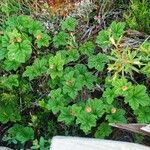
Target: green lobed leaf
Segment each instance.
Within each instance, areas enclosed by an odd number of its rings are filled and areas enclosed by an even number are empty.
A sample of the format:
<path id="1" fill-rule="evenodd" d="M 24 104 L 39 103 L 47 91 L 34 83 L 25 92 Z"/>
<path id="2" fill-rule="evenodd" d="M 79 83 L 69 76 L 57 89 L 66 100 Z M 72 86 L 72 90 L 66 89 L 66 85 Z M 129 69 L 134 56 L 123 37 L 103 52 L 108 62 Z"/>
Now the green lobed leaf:
<path id="1" fill-rule="evenodd" d="M 29 77 L 29 81 L 30 80 L 36 79 L 35 78 L 43 75 L 44 73 L 45 75 L 48 69 L 47 64 L 48 66 L 48 60 L 44 57 L 40 59 L 39 58 L 35 59 L 34 63 L 30 66 L 27 66 L 25 72 L 23 73 L 23 77 Z"/>
<path id="2" fill-rule="evenodd" d="M 89 112 L 100 118 L 101 116 L 102 118 L 102 116 L 105 112 L 105 106 L 102 101 L 101 99 L 95 99 L 97 98 L 93 99 L 88 99 L 86 103 L 85 110 L 89 108 L 91 110 Z"/>
<path id="3" fill-rule="evenodd" d="M 106 121 L 107 119 L 109 123 L 127 123 L 127 121 L 125 117 L 125 111 L 122 109 L 117 109 L 115 113 L 112 113 L 106 116 Z"/>
<path id="4" fill-rule="evenodd" d="M 16 71 L 20 65 L 20 63 L 15 61 L 11 61 L 7 59 L 5 61 L 4 59 L 3 65 L 3 69 L 7 71 L 13 70 Z"/>
<path id="5" fill-rule="evenodd" d="M 81 53 L 82 54 L 90 56 L 94 53 L 95 45 L 92 43 L 94 42 L 88 41 L 84 43 L 80 46 L 79 50 Z"/>
<path id="6" fill-rule="evenodd" d="M 8 48 L 8 59 L 12 61 L 16 61 L 20 63 L 22 63 L 26 62 L 26 61 L 30 56 L 32 52 L 31 43 L 29 40 L 24 40 L 20 43 L 14 43 L 9 45 Z"/>
<path id="7" fill-rule="evenodd" d="M 88 62 L 88 67 L 90 68 L 94 68 L 98 70 L 99 71 L 103 71 L 104 67 L 108 60 L 107 56 L 105 54 L 99 53 L 97 55 L 93 55 L 89 57 Z"/>
<path id="8" fill-rule="evenodd" d="M 0 122 L 4 124 L 10 121 L 14 122 L 22 120 L 21 119 L 21 117 L 19 108 L 17 104 L 16 103 L 16 95 L 9 93 L 4 93 L 0 94 L 1 99 L 0 100 Z"/>
<path id="9" fill-rule="evenodd" d="M 118 96 L 122 96 L 126 95 L 131 88 L 132 86 L 131 82 L 127 82 L 129 81 L 125 78 L 123 77 L 121 78 L 117 78 L 112 81 L 112 85 L 114 88 L 114 93 Z"/>
<path id="10" fill-rule="evenodd" d="M 111 43 L 109 39 L 109 32 L 107 30 L 103 30 L 99 32 L 97 38 L 96 37 L 96 42 L 99 46 L 103 48 L 107 48 L 110 47 Z"/>
<path id="11" fill-rule="evenodd" d="M 49 65 L 48 74 L 50 74 L 51 78 L 54 79 L 58 77 L 61 77 L 63 74 L 63 69 L 65 62 L 61 55 L 61 53 L 58 53 L 54 56 L 50 57 L 49 61 Z"/>
<path id="12" fill-rule="evenodd" d="M 69 39 L 69 34 L 62 31 L 60 32 L 56 35 L 55 35 L 53 39 L 53 43 L 56 48 L 59 48 L 61 46 L 66 46 Z"/>
<path id="13" fill-rule="evenodd" d="M 38 30 L 35 35 L 34 35 L 36 39 L 35 42 L 36 43 L 38 48 L 41 48 L 43 46 L 48 47 L 50 42 L 50 38 L 51 40 L 50 36 L 49 36 L 45 33 L 43 33 L 39 30 Z"/>
<path id="14" fill-rule="evenodd" d="M 145 106 L 147 107 L 142 107 L 136 110 L 135 113 L 137 115 L 137 119 L 139 123 L 142 123 L 147 124 L 145 123 L 149 124 L 150 122 L 150 115 L 147 114 L 150 114 L 150 106 Z"/>
<path id="15" fill-rule="evenodd" d="M 103 138 L 107 137 L 111 134 L 112 130 L 108 123 L 101 123 L 96 132 L 95 135 L 96 138 Z"/>
<path id="16" fill-rule="evenodd" d="M 80 84 L 81 87 L 85 86 L 89 89 L 92 89 L 94 86 L 94 84 L 97 80 L 96 76 L 94 75 L 90 72 L 88 72 L 87 67 L 85 65 L 81 64 L 77 64 L 75 67 L 76 74 L 75 78 L 76 76 L 77 80 L 80 80 L 81 86 Z"/>
<path id="17" fill-rule="evenodd" d="M 71 62 L 77 61 L 78 60 L 80 56 L 78 51 L 76 50 L 78 49 L 70 49 L 68 50 L 64 50 L 60 51 L 60 52 L 62 56 L 65 61 L 65 64 L 67 64 Z"/>
<path id="18" fill-rule="evenodd" d="M 0 88 L 13 89 L 14 87 L 18 87 L 19 86 L 18 75 L 8 75 L 10 76 L 6 76 L 0 77 Z"/>
<path id="19" fill-rule="evenodd" d="M 76 78 L 74 77 L 75 73 L 74 71 L 70 71 L 69 73 L 64 75 L 63 78 L 63 83 L 62 81 L 63 85 L 63 92 L 64 94 L 68 94 L 68 96 L 70 96 L 73 100 L 77 95 L 79 90 L 80 92 L 81 88 L 80 83 L 78 83 Z"/>
<path id="20" fill-rule="evenodd" d="M 13 127 L 9 128 L 8 132 L 9 136 L 16 140 L 22 142 L 20 143 L 24 143 L 30 140 L 33 140 L 34 136 L 34 132 L 32 128 L 31 127 L 27 127 L 19 124 L 15 124 Z"/>
<path id="21" fill-rule="evenodd" d="M 53 90 L 50 92 L 50 97 L 48 101 L 48 103 L 46 107 L 48 110 L 53 110 L 51 111 L 55 114 L 59 112 L 65 105 L 65 101 L 64 97 L 62 93 L 62 91 L 59 87 L 59 89 Z"/>
<path id="22" fill-rule="evenodd" d="M 58 117 L 58 121 L 60 121 L 66 123 L 67 125 L 71 125 L 75 119 L 75 116 L 72 114 L 71 107 L 65 107 L 61 109 L 61 112 L 59 116 Z"/>
<path id="23" fill-rule="evenodd" d="M 33 21 L 29 21 L 31 22 L 28 24 L 24 22 L 25 24 L 22 25 L 25 26 L 29 29 L 28 30 L 29 33 L 34 35 L 34 37 L 37 32 L 38 31 L 42 31 L 43 34 L 44 32 L 43 33 L 44 29 L 43 27 L 44 27 L 41 22 L 35 20 L 31 20 Z"/>
<path id="24" fill-rule="evenodd" d="M 79 116 L 78 116 L 76 120 L 76 124 L 80 124 L 80 129 L 82 130 L 87 134 L 91 129 L 91 128 L 96 126 L 96 121 L 97 117 L 95 115 L 85 112 L 81 112 Z"/>
<path id="25" fill-rule="evenodd" d="M 139 85 L 135 86 L 132 86 L 130 90 L 129 89 L 125 97 L 125 102 L 128 103 L 129 103 L 129 104 L 133 110 L 135 110 L 139 108 L 141 106 L 148 106 L 150 103 L 150 98 L 147 93 L 146 88 L 144 85 Z"/>
<path id="26" fill-rule="evenodd" d="M 90 72 L 85 72 L 85 74 L 83 76 L 83 82 L 86 87 L 91 90 L 94 88 L 94 82 L 95 84 L 97 80 L 96 76 L 95 76 Z"/>
<path id="27" fill-rule="evenodd" d="M 0 60 L 1 60 L 5 58 L 7 53 L 7 49 L 3 48 L 1 48 L 0 55 Z"/>
<path id="28" fill-rule="evenodd" d="M 109 30 L 111 31 L 111 36 L 112 34 L 113 39 L 118 40 L 122 37 L 124 33 L 125 23 L 123 22 L 119 22 L 113 21 L 110 26 Z"/>
<path id="29" fill-rule="evenodd" d="M 61 26 L 62 30 L 75 31 L 75 29 L 78 23 L 76 19 L 72 17 L 69 17 L 67 18 L 63 21 L 62 22 Z"/>
<path id="30" fill-rule="evenodd" d="M 106 100 L 108 104 L 112 104 L 115 99 L 115 98 L 117 95 L 115 93 L 114 89 L 109 88 L 105 88 L 107 89 L 103 92 L 103 96 Z"/>

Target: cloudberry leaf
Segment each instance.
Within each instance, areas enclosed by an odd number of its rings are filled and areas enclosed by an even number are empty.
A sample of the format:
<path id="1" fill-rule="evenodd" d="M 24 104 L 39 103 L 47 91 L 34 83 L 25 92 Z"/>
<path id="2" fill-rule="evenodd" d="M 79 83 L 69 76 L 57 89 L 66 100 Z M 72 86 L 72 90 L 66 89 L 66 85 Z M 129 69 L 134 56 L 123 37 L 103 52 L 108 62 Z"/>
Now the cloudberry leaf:
<path id="1" fill-rule="evenodd" d="M 49 42 L 51 38 L 50 39 L 50 35 L 49 37 L 46 33 L 42 33 L 41 31 L 37 31 L 35 35 L 36 40 L 35 41 L 36 45 L 37 43 L 38 48 L 41 48 L 43 46 L 48 47 L 49 46 Z"/>
<path id="2" fill-rule="evenodd" d="M 66 94 L 68 94 L 73 100 L 77 95 L 79 90 L 80 91 L 81 90 L 81 86 L 79 86 L 79 84 L 74 76 L 75 72 L 74 71 L 70 71 L 69 73 L 64 75 L 63 78 L 63 93 Z"/>
<path id="3" fill-rule="evenodd" d="M 25 72 L 23 74 L 24 77 L 29 77 L 30 80 L 34 80 L 33 79 L 42 75 L 47 72 L 48 67 L 47 69 L 48 62 L 46 58 L 42 58 L 42 59 L 37 58 L 31 66 L 27 66 Z"/>
<path id="4" fill-rule="evenodd" d="M 78 124 L 80 124 L 80 129 L 82 130 L 87 134 L 91 129 L 91 128 L 96 126 L 96 121 L 97 117 L 94 115 L 87 112 L 81 112 L 79 116 L 77 117 L 76 122 Z"/>
<path id="5" fill-rule="evenodd" d="M 14 23 L 15 27 L 16 25 L 19 26 L 19 28 L 23 30 L 24 29 L 29 29 L 33 24 L 37 22 L 38 21 L 34 21 L 30 16 L 24 15 L 19 15 L 21 16 L 17 16 L 17 18 L 11 18 L 14 19 L 15 22 Z"/>
<path id="6" fill-rule="evenodd" d="M 147 124 L 145 123 L 149 124 L 150 122 L 150 115 L 147 114 L 150 114 L 150 106 L 145 106 L 147 107 L 140 107 L 139 109 L 135 110 L 135 114 L 137 115 L 138 122 L 140 123 L 144 123 Z"/>
<path id="7" fill-rule="evenodd" d="M 135 110 L 139 108 L 141 106 L 146 106 L 150 104 L 150 99 L 147 93 L 146 88 L 144 85 L 138 85 L 136 86 L 131 86 L 133 87 L 129 90 L 128 91 L 128 92 L 125 97 L 125 102 L 128 103 L 129 103 L 129 104 L 133 110 Z"/>
<path id="8" fill-rule="evenodd" d="M 94 86 L 94 84 L 97 80 L 96 76 L 92 75 L 92 73 L 90 72 L 86 72 L 83 76 L 83 81 L 84 85 L 89 89 L 92 89 Z"/>
<path id="9" fill-rule="evenodd" d="M 13 31 L 7 32 L 7 34 L 9 38 L 9 43 L 18 43 L 16 42 L 20 43 L 22 40 L 22 36 L 20 32 L 19 34 L 19 31 L 15 28 L 16 29 L 11 30 Z M 19 41 L 16 39 L 20 39 L 20 41 Z"/>
<path id="10" fill-rule="evenodd" d="M 105 54 L 99 53 L 97 55 L 93 55 L 89 57 L 88 62 L 88 67 L 90 68 L 94 68 L 98 70 L 99 71 L 103 71 L 104 67 L 108 60 L 107 56 Z"/>
<path id="11" fill-rule="evenodd" d="M 8 40 L 10 40 L 8 35 L 7 32 L 7 30 L 2 37 L 1 35 L 1 45 L 3 48 L 7 48 L 7 46 L 8 46 L 10 41 Z"/>
<path id="12" fill-rule="evenodd" d="M 119 96 L 124 95 L 130 90 L 130 89 L 132 86 L 131 82 L 127 82 L 129 81 L 127 79 L 122 77 L 123 78 L 117 78 L 112 81 L 112 84 L 114 88 L 114 92 L 117 96 L 121 95 Z"/>
<path id="13" fill-rule="evenodd" d="M 78 23 L 76 19 L 72 17 L 69 17 L 63 21 L 62 22 L 61 26 L 62 30 L 75 31 L 75 29 Z"/>
<path id="14" fill-rule="evenodd" d="M 64 59 L 62 58 L 61 53 L 58 53 L 54 56 L 50 57 L 49 61 L 49 65 L 48 74 L 50 74 L 51 78 L 54 79 L 57 77 L 61 77 L 63 74 L 63 67 L 65 63 Z"/>
<path id="15" fill-rule="evenodd" d="M 90 56 L 94 53 L 95 45 L 92 43 L 94 42 L 88 41 L 84 43 L 80 46 L 80 48 L 79 49 L 82 55 L 83 54 Z"/>
<path id="16" fill-rule="evenodd" d="M 37 32 L 38 31 L 43 31 L 44 29 L 41 23 L 41 22 L 33 20 L 29 23 L 31 24 L 26 25 L 29 27 L 27 27 L 30 34 L 33 34 L 35 37 L 35 35 Z M 25 26 L 25 25 L 24 24 L 24 26 Z"/>
<path id="17" fill-rule="evenodd" d="M 7 53 L 7 49 L 3 48 L 2 48 L 0 52 L 0 60 L 4 59 Z"/>
<path id="18" fill-rule="evenodd" d="M 69 125 L 72 124 L 75 119 L 75 117 L 72 113 L 71 107 L 65 107 L 61 109 L 61 112 L 59 116 L 58 117 L 58 121 L 64 122 L 65 123 Z"/>
<path id="19" fill-rule="evenodd" d="M 53 41 L 55 47 L 58 48 L 61 46 L 66 46 L 69 39 L 69 34 L 62 31 L 60 32 L 56 35 L 54 36 Z"/>
<path id="20" fill-rule="evenodd" d="M 127 121 L 125 117 L 125 111 L 122 109 L 117 109 L 115 113 L 112 113 L 106 116 L 106 120 L 107 119 L 109 123 L 127 123 Z"/>
<path id="21" fill-rule="evenodd" d="M 86 107 L 85 110 L 87 107 L 91 108 L 90 114 L 91 113 L 98 117 L 102 117 L 103 113 L 104 115 L 105 110 L 105 106 L 102 101 L 103 100 L 98 99 L 94 98 L 96 99 L 88 99 L 86 103 Z"/>
<path id="22" fill-rule="evenodd" d="M 14 87 L 18 87 L 19 86 L 18 75 L 12 75 L 8 76 L 0 77 L 0 87 L 3 88 L 13 89 Z"/>
<path id="23" fill-rule="evenodd" d="M 59 52 L 61 53 L 64 60 L 65 60 L 65 64 L 68 64 L 69 62 L 73 62 L 78 60 L 80 56 L 77 50 L 78 49 L 71 49 L 67 50 L 63 50 Z"/>
<path id="24" fill-rule="evenodd" d="M 84 75 L 84 73 L 88 71 L 86 66 L 82 64 L 77 64 L 76 66 L 75 64 L 75 69 L 78 75 L 79 74 Z"/>
<path id="25" fill-rule="evenodd" d="M 110 126 L 109 127 L 108 123 L 104 123 L 100 124 L 100 125 L 97 130 L 95 134 L 95 137 L 98 138 L 103 138 L 107 137 L 111 134 L 112 130 Z"/>
<path id="26" fill-rule="evenodd" d="M 31 42 L 29 40 L 25 40 L 20 43 L 14 43 L 9 45 L 8 48 L 8 59 L 12 61 L 13 61 L 13 60 L 18 62 L 23 63 L 30 57 L 32 50 L 31 46 Z"/>
<path id="27" fill-rule="evenodd" d="M 98 81 L 97 80 L 96 76 L 95 76 L 90 72 L 88 72 L 87 67 L 85 65 L 81 64 L 77 64 L 75 67 L 76 73 L 76 79 L 77 77 L 79 81 L 80 79 L 81 87 L 85 86 L 89 89 L 92 89 L 94 85 L 94 82 Z"/>
<path id="28" fill-rule="evenodd" d="M 19 108 L 17 104 L 16 103 L 16 96 L 13 94 L 4 93 L 0 95 L 1 99 L 0 100 L 0 122 L 5 123 L 9 122 L 10 121 L 14 122 L 22 120 L 21 119 L 21 117 Z"/>
<path id="29" fill-rule="evenodd" d="M 65 105 L 64 95 L 63 97 L 62 92 L 62 91 L 59 87 L 59 89 L 53 90 L 50 92 L 50 97 L 48 101 L 48 103 L 46 107 L 48 110 L 53 110 L 51 111 L 55 114 L 59 112 Z"/>
<path id="30" fill-rule="evenodd" d="M 4 70 L 8 71 L 12 70 L 16 71 L 20 65 L 20 63 L 15 61 L 11 61 L 7 59 L 4 61 L 4 62 L 3 66 Z"/>
<path id="31" fill-rule="evenodd" d="M 111 30 L 112 37 L 116 40 L 120 40 L 118 39 L 123 35 L 125 26 L 125 23 L 121 22 L 117 22 L 115 21 L 113 22 L 112 22 L 109 29 Z"/>
<path id="32" fill-rule="evenodd" d="M 114 89 L 109 88 L 105 88 L 107 89 L 103 92 L 103 96 L 106 100 L 108 104 L 112 104 L 115 99 L 116 95 L 114 91 Z"/>
<path id="33" fill-rule="evenodd" d="M 11 137 L 16 140 L 22 142 L 20 143 L 24 143 L 30 140 L 33 140 L 34 136 L 34 132 L 32 128 L 30 127 L 24 126 L 19 124 L 15 124 L 13 127 L 9 128 L 8 132 L 9 136 L 10 137 Z"/>
<path id="34" fill-rule="evenodd" d="M 71 107 L 71 114 L 74 116 L 78 117 L 80 114 L 82 110 L 82 107 L 77 105 L 78 104 L 73 104 Z"/>
<path id="35" fill-rule="evenodd" d="M 48 82 L 48 86 L 53 89 L 55 89 L 58 85 L 62 84 L 60 83 L 60 79 L 58 77 L 52 80 L 50 79 Z"/>
<path id="36" fill-rule="evenodd" d="M 5 32 L 3 36 L 0 36 L 0 45 L 1 49 L 0 54 L 0 60 L 4 59 L 7 55 L 8 49 L 7 51 L 7 47 L 9 44 L 9 38 L 7 34 Z"/>
<path id="37" fill-rule="evenodd" d="M 96 37 L 96 42 L 100 47 L 104 48 L 108 48 L 111 44 L 110 40 L 109 39 L 109 32 L 105 30 L 101 31 L 98 33 L 97 39 Z"/>

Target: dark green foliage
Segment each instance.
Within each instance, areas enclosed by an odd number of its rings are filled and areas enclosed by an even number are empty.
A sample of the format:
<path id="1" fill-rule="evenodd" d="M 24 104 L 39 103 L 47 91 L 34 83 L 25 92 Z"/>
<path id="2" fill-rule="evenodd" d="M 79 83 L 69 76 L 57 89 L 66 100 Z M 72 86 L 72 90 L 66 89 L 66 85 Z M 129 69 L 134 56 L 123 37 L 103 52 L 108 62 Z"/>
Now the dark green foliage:
<path id="1" fill-rule="evenodd" d="M 81 45 L 79 51 L 80 49 L 81 54 L 84 54 L 90 56 L 94 53 L 95 45 L 90 41 L 88 41 L 86 42 Z"/>
<path id="2" fill-rule="evenodd" d="M 126 119 L 125 118 L 125 111 L 121 109 L 117 109 L 115 113 L 112 113 L 110 116 L 110 114 L 106 116 L 106 119 L 109 121 L 107 122 L 114 123 L 127 123 Z"/>
<path id="3" fill-rule="evenodd" d="M 150 123 L 149 111 L 150 109 L 150 100 L 148 87 L 150 72 L 150 44 L 148 40 L 134 50 L 127 46 L 123 48 L 121 46 L 125 31 L 125 23 L 113 21 L 110 26 L 99 32 L 95 39 L 89 38 L 81 42 L 77 39 L 81 38 L 76 31 L 78 22 L 75 18 L 69 17 L 60 23 L 60 29 L 54 33 L 50 31 L 47 34 L 41 23 L 28 16 L 17 16 L 9 17 L 3 25 L 2 29 L 3 33 L 0 36 L 0 58 L 2 73 L 0 80 L 0 123 L 4 124 L 9 122 L 13 125 L 7 131 L 5 139 L 10 143 L 22 144 L 22 148 L 27 142 L 32 143 L 32 149 L 38 149 L 47 150 L 49 142 L 47 139 L 55 135 L 59 130 L 58 134 L 69 134 L 93 136 L 100 138 L 108 137 L 112 131 L 108 123 L 130 123 L 129 111 L 136 116 L 133 119 L 140 123 Z M 138 74 L 144 78 L 138 82 Z"/>
<path id="4" fill-rule="evenodd" d="M 108 136 L 109 136 L 112 131 L 111 127 L 107 124 L 109 123 L 102 123 L 101 125 L 100 123 L 100 127 L 99 125 L 97 132 L 96 130 L 95 137 L 98 138 L 104 138 Z"/>
<path id="5" fill-rule="evenodd" d="M 65 29 L 69 31 L 75 31 L 75 29 L 77 25 L 78 24 L 76 19 L 71 17 L 67 17 L 69 18 L 66 18 L 66 20 L 62 22 L 62 26 L 61 24 L 62 30 L 66 30 Z"/>
<path id="6" fill-rule="evenodd" d="M 0 94 L 2 102 L 1 100 L 0 102 L 0 122 L 5 123 L 9 122 L 10 121 L 14 122 L 19 121 L 21 120 L 20 109 L 19 111 L 18 105 L 14 102 L 12 101 L 15 101 L 15 95 L 12 95 L 4 93 L 1 95 Z M 7 100 L 12 102 L 6 102 L 8 103 L 4 102 Z"/>
<path id="7" fill-rule="evenodd" d="M 137 109 L 142 106 L 149 106 L 150 104 L 150 98 L 147 93 L 146 91 L 146 87 L 142 85 L 136 85 L 138 86 L 131 87 L 128 91 L 125 97 L 125 102 L 129 103 L 129 104 L 132 108 L 133 109 Z"/>
<path id="8" fill-rule="evenodd" d="M 33 66 L 28 66 L 27 65 L 26 70 L 23 74 L 24 77 L 29 77 L 30 81 L 31 80 L 37 77 L 42 75 L 47 72 L 48 66 L 48 60 L 46 58 L 42 58 L 42 59 L 37 58 L 32 65 Z"/>
<path id="9" fill-rule="evenodd" d="M 48 46 L 49 44 L 50 37 L 45 33 L 41 23 L 37 21 L 34 21 L 31 17 L 27 16 L 17 16 L 19 17 L 14 16 L 9 18 L 8 19 L 6 22 L 3 30 L 4 30 L 3 34 L 1 35 L 1 46 L 2 50 L 0 56 L 1 60 L 5 61 L 4 62 L 3 68 L 7 70 L 16 70 L 19 66 L 20 64 L 24 63 L 31 57 L 32 49 L 32 42 L 33 42 L 40 48 L 43 46 Z M 36 23 L 36 29 L 37 29 L 36 31 L 34 27 Z"/>
<path id="10" fill-rule="evenodd" d="M 30 127 L 25 127 L 21 125 L 17 124 L 16 124 L 8 130 L 8 134 L 9 138 L 13 138 L 13 139 L 18 141 L 22 143 L 24 143 L 29 140 L 34 138 L 34 132 L 32 128 Z"/>
<path id="11" fill-rule="evenodd" d="M 18 79 L 18 75 L 11 75 L 7 77 L 6 76 L 2 77 L 0 77 L 0 86 L 1 88 L 12 89 L 15 87 L 18 87 L 19 85 Z"/>
<path id="12" fill-rule="evenodd" d="M 61 47 L 59 46 L 63 46 L 67 45 L 67 42 L 69 38 L 69 34 L 68 34 L 63 31 L 60 32 L 56 35 L 55 36 L 53 39 L 54 46 L 57 48 Z"/>
<path id="13" fill-rule="evenodd" d="M 108 60 L 106 55 L 104 54 L 98 53 L 95 57 L 94 55 L 89 57 L 88 62 L 88 67 L 90 68 L 94 68 L 99 71 L 103 71 L 104 67 L 104 66 L 107 62 Z"/>

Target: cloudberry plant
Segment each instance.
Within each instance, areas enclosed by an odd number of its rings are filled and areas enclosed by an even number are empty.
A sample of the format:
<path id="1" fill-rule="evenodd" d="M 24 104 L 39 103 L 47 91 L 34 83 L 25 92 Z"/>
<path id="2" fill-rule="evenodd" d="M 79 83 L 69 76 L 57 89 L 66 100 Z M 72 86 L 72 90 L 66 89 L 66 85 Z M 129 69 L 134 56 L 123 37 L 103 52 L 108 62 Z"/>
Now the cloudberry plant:
<path id="1" fill-rule="evenodd" d="M 149 40 L 145 41 L 141 46 L 133 50 L 128 47 L 121 48 L 121 44 L 125 31 L 125 23 L 119 22 L 112 22 L 110 26 L 103 30 L 99 31 L 95 41 L 89 38 L 79 42 L 79 36 L 76 31 L 78 22 L 75 18 L 70 17 L 60 23 L 60 29 L 54 33 L 47 32 L 39 21 L 27 16 L 15 16 L 8 18 L 3 27 L 3 32 L 0 36 L 0 48 L 1 46 L 0 57 L 2 73 L 0 80 L 0 88 L 2 92 L 0 94 L 0 122 L 3 124 L 11 122 L 12 126 L 7 132 L 7 140 L 12 142 L 25 143 L 34 139 L 35 134 L 39 139 L 36 138 L 33 143 L 33 148 L 38 147 L 44 147 L 46 143 L 42 137 L 49 138 L 50 129 L 54 129 L 53 135 L 59 127 L 67 128 L 70 135 L 70 128 L 80 129 L 85 136 L 89 134 L 99 138 L 108 137 L 112 130 L 108 123 L 126 123 L 130 122 L 127 111 L 122 106 L 128 107 L 135 116 L 134 121 L 142 123 L 150 123 L 150 118 L 148 114 L 150 109 L 150 99 L 147 84 L 150 80 L 147 80 L 150 75 L 149 63 L 150 59 L 149 50 Z M 145 76 L 142 81 L 137 82 L 136 75 Z M 48 130 L 49 125 L 53 126 L 56 122 L 56 125 Z"/>

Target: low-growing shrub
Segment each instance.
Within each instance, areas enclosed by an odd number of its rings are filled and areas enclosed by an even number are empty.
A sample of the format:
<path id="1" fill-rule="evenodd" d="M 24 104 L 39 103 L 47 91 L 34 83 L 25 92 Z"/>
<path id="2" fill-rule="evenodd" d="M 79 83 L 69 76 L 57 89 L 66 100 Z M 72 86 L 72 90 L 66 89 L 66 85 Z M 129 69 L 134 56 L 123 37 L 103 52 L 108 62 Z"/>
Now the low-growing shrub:
<path id="1" fill-rule="evenodd" d="M 45 146 L 48 142 L 43 140 L 43 136 L 48 138 L 56 133 L 55 129 L 59 123 L 68 126 L 66 127 L 78 126 L 84 135 L 91 134 L 98 138 L 103 138 L 110 135 L 112 131 L 108 123 L 127 123 L 131 122 L 150 123 L 150 98 L 148 94 L 148 90 L 144 83 L 140 83 L 134 82 L 136 74 L 149 77 L 150 75 L 149 63 L 150 59 L 150 43 L 146 40 L 139 48 L 131 49 L 127 46 L 122 49 L 121 43 L 125 30 L 125 23 L 119 22 L 114 22 L 106 29 L 100 31 L 97 36 L 94 42 L 90 39 L 81 42 L 77 41 L 78 33 L 76 30 L 78 23 L 76 19 L 69 17 L 60 23 L 60 28 L 56 34 L 51 33 L 47 34 L 41 23 L 27 16 L 13 16 L 8 19 L 3 26 L 1 37 L 1 49 L 0 53 L 1 69 L 0 86 L 1 90 L 0 111 L 0 122 L 3 124 L 11 122 L 13 126 L 7 131 L 7 136 L 6 140 L 16 142 L 24 143 L 34 138 L 33 149 Z M 128 119 L 129 111 L 133 113 L 132 120 Z M 53 130 L 53 133 L 48 133 L 49 129 Z M 57 119 L 57 125 L 52 121 Z M 36 137 L 41 137 L 39 141 Z M 126 111 L 125 107 L 129 108 Z"/>
<path id="2" fill-rule="evenodd" d="M 132 29 L 139 30 L 137 31 L 147 32 L 145 33 L 150 34 L 150 14 L 149 16 L 150 12 L 150 4 L 149 0 L 131 0 L 130 7 L 129 5 L 129 9 L 124 15 L 124 17 L 128 26 Z"/>

